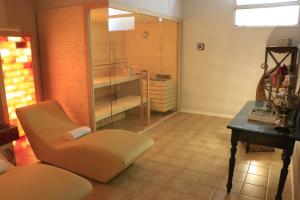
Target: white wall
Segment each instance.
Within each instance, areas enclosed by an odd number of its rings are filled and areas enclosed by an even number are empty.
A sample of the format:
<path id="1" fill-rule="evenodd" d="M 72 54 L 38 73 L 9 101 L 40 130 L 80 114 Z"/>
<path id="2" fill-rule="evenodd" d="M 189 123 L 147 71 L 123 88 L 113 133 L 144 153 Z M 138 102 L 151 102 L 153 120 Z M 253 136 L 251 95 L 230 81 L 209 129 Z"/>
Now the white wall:
<path id="1" fill-rule="evenodd" d="M 181 18 L 181 0 L 125 0 L 127 1 L 121 0 L 109 0 L 110 6 L 116 8 L 124 9 L 128 8 L 130 10 L 135 11 L 139 11 L 147 14 L 159 16 L 165 17 L 163 16 L 169 16 L 177 18 Z"/>
<path id="2" fill-rule="evenodd" d="M 270 35 L 268 39 L 267 44 L 269 46 L 273 46 L 278 45 L 278 40 L 283 39 L 291 38 L 292 40 L 292 45 L 294 46 L 298 46 L 300 43 L 300 27 L 276 27 L 278 28 L 274 28 L 274 29 Z"/>
<path id="3" fill-rule="evenodd" d="M 234 27 L 233 22 L 234 0 L 184 0 L 183 6 L 183 55 L 182 78 L 182 96 L 181 103 L 182 111 L 220 116 L 232 117 L 248 100 L 255 99 L 256 89 L 257 84 L 263 72 L 259 67 L 264 61 L 264 54 L 267 41 L 272 29 L 238 28 Z M 204 51 L 196 51 L 196 42 L 204 42 L 206 46 Z"/>

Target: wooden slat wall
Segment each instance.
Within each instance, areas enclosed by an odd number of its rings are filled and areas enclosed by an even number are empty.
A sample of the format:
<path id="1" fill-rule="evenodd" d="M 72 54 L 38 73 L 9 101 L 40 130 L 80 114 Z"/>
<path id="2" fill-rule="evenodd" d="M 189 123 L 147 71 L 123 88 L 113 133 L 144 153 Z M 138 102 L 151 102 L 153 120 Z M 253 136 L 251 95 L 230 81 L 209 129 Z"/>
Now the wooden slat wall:
<path id="1" fill-rule="evenodd" d="M 105 64 L 109 64 L 109 36 L 107 22 L 97 21 L 91 21 L 91 29 L 90 27 L 91 35 L 91 46 L 92 60 L 92 64 L 93 66 L 97 66 Z"/>
<path id="2" fill-rule="evenodd" d="M 124 31 L 114 31 L 109 33 L 110 35 L 110 63 L 125 63 L 127 62 L 126 47 L 127 43 L 126 38 L 126 32 Z"/>
<path id="3" fill-rule="evenodd" d="M 127 52 L 128 64 L 132 66 L 136 66 L 142 69 L 148 69 L 150 74 L 151 78 L 160 73 L 166 74 L 170 74 L 172 79 L 177 81 L 178 77 L 178 29 L 179 27 L 178 22 L 166 20 L 161 23 L 156 22 L 146 23 L 138 22 L 134 31 L 127 31 Z M 147 38 L 142 37 L 143 32 L 149 32 L 149 37 Z"/>
<path id="4" fill-rule="evenodd" d="M 109 51 L 109 41 L 108 20 L 108 8 L 97 8 L 99 9 L 95 9 L 91 10 L 90 15 L 90 30 L 91 50 L 92 64 L 93 66 L 97 66 L 105 64 L 109 64 L 109 58 L 110 60 Z"/>
<path id="5" fill-rule="evenodd" d="M 161 24 L 156 22 L 146 23 L 142 23 L 140 22 L 136 24 L 135 30 L 127 32 L 127 56 L 129 65 L 137 67 L 143 70 L 149 70 L 150 77 L 154 77 L 156 73 L 161 73 L 162 56 L 162 41 L 161 28 Z M 145 39 L 142 35 L 145 31 L 149 33 L 149 37 Z"/>
<path id="6" fill-rule="evenodd" d="M 44 98 L 47 99 L 56 99 L 62 104 L 66 111 L 73 120 L 82 125 L 91 125 L 90 120 L 89 103 L 91 102 L 89 98 L 89 87 L 87 78 L 89 73 L 89 67 L 86 63 L 85 29 L 84 18 L 84 10 L 82 5 L 67 7 L 42 11 L 38 13 L 38 22 L 40 45 L 41 66 Z"/>

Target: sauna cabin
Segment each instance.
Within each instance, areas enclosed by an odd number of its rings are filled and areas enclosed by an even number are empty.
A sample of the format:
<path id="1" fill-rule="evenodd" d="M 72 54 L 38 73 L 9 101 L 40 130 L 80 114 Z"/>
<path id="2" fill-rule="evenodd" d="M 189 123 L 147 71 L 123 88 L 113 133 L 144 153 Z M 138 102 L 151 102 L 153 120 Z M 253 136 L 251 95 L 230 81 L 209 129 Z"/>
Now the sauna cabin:
<path id="1" fill-rule="evenodd" d="M 40 11 L 37 18 L 40 43 L 42 72 L 44 81 L 43 90 L 44 88 L 45 99 L 58 99 L 63 105 L 75 122 L 91 126 L 95 130 L 110 128 L 114 128 L 130 130 L 141 132 L 171 116 L 178 111 L 179 87 L 179 21 L 137 13 L 119 9 L 109 8 L 107 2 L 103 1 L 101 3 L 80 5 Z"/>

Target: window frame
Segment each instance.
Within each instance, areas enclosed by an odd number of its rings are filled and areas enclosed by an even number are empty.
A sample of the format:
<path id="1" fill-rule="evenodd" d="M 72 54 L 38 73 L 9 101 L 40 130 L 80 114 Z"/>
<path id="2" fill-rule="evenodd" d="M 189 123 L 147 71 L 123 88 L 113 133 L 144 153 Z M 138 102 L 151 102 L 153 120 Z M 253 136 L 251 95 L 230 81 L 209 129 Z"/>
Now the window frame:
<path id="1" fill-rule="evenodd" d="M 272 3 L 268 3 L 254 4 L 238 5 L 237 2 L 239 0 L 234 0 L 234 11 L 233 18 L 234 27 L 241 28 L 265 28 L 284 27 L 300 27 L 300 0 L 299 0 L 292 2 L 286 2 Z M 298 23 L 295 25 L 266 25 L 258 26 L 260 25 L 254 26 L 246 26 L 248 25 L 242 26 L 236 25 L 236 12 L 237 10 L 246 9 L 265 8 L 281 7 L 288 6 L 294 6 L 297 5 L 299 6 L 298 17 Z"/>

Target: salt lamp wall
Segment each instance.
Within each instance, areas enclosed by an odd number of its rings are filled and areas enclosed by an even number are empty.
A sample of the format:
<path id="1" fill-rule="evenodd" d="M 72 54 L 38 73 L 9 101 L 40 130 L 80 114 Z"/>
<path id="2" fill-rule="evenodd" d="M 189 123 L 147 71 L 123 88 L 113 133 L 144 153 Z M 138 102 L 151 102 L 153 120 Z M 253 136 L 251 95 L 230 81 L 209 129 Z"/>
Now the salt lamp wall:
<path id="1" fill-rule="evenodd" d="M 4 113 L 8 119 L 4 120 L 19 127 L 20 136 L 24 136 L 24 132 L 18 122 L 17 117 L 15 112 L 16 108 L 21 107 L 28 105 L 34 104 L 36 101 L 36 97 L 34 81 L 33 68 L 32 57 L 31 44 L 30 37 L 16 37 L 0 36 L 0 42 L 1 74 L 2 89 L 1 93 L 2 101 L 2 110 L 5 112 L 7 108 L 7 113 Z"/>

